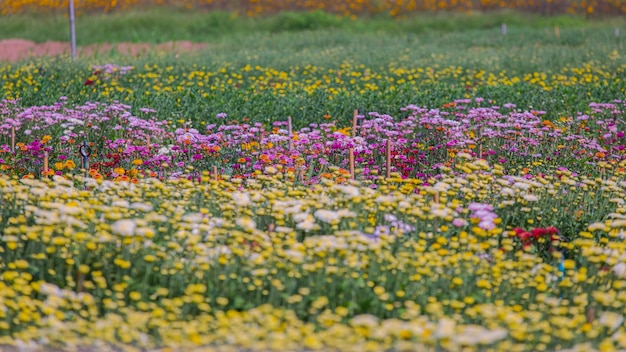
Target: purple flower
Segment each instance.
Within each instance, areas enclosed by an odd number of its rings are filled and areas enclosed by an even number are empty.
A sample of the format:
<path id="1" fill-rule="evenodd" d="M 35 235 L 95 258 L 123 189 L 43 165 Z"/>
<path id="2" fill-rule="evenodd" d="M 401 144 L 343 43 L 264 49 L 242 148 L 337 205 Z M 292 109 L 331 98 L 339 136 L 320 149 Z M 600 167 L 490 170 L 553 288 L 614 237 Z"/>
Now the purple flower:
<path id="1" fill-rule="evenodd" d="M 467 221 L 463 219 L 459 218 L 455 218 L 452 222 L 453 225 L 457 227 L 461 227 L 467 225 Z"/>
<path id="2" fill-rule="evenodd" d="M 222 112 L 223 113 L 220 113 L 216 114 L 216 118 L 221 119 L 223 119 L 227 117 L 227 114 Z"/>

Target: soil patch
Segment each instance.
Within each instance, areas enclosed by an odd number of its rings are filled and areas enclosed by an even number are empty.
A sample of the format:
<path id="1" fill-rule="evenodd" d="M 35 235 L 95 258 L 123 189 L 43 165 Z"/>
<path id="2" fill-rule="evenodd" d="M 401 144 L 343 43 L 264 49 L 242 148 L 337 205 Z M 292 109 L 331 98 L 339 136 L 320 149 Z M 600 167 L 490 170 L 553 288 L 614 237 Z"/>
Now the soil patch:
<path id="1" fill-rule="evenodd" d="M 110 54 L 115 53 L 123 55 L 136 57 L 150 53 L 160 52 L 180 54 L 197 51 L 206 48 L 207 45 L 203 43 L 196 43 L 189 41 L 173 41 L 160 44 L 135 43 L 93 44 L 77 48 L 77 53 L 79 57 Z M 43 43 L 36 43 L 30 40 L 18 39 L 6 39 L 0 41 L 0 62 L 14 62 L 34 57 L 46 56 L 51 57 L 71 54 L 71 48 L 69 43 L 65 42 L 57 42 L 51 41 Z"/>

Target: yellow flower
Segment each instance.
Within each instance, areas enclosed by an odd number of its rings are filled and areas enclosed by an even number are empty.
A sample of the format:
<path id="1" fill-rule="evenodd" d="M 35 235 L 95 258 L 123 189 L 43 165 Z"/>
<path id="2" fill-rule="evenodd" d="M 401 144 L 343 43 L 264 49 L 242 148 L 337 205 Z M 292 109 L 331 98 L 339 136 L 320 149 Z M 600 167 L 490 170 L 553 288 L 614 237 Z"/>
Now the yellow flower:
<path id="1" fill-rule="evenodd" d="M 64 166 L 66 168 L 72 170 L 76 167 L 76 165 L 73 160 L 69 159 L 65 161 Z M 61 167 L 60 169 L 62 169 Z"/>

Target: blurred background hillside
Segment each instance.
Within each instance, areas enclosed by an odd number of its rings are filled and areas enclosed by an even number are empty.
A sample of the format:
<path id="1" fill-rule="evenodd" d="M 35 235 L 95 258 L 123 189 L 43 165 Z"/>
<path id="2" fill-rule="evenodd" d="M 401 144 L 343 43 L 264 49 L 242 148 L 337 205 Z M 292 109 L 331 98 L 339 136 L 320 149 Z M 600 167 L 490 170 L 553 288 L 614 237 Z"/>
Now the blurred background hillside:
<path id="1" fill-rule="evenodd" d="M 621 15 L 626 13 L 626 0 L 515 0 L 511 1 L 493 0 L 81 0 L 75 2 L 78 12 L 110 12 L 158 6 L 210 11 L 232 11 L 245 16 L 259 16 L 273 14 L 283 11 L 306 11 L 319 10 L 345 16 L 361 16 L 382 15 L 394 17 L 403 17 L 417 12 L 434 11 L 477 12 L 511 9 L 547 15 L 564 14 L 573 14 L 594 16 L 603 15 Z M 0 4 L 0 14 L 52 12 L 62 12 L 67 10 L 67 0 L 2 0 Z"/>

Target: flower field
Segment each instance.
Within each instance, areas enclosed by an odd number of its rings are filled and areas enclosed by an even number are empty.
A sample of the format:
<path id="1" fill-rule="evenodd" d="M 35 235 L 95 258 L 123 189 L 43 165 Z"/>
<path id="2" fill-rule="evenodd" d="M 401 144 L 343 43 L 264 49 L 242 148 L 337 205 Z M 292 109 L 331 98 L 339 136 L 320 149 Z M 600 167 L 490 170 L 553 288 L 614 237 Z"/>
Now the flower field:
<path id="1" fill-rule="evenodd" d="M 217 41 L 208 45 L 219 49 L 204 57 L 91 58 L 69 63 L 62 58 L 33 60 L 0 66 L 0 348 L 33 350 L 228 351 L 626 351 L 626 203 L 626 113 L 624 40 L 599 26 L 546 34 L 543 29 L 512 30 L 509 39 L 482 32 L 390 37 L 379 51 L 370 50 L 374 36 L 340 33 L 284 34 L 250 38 L 244 47 Z"/>

